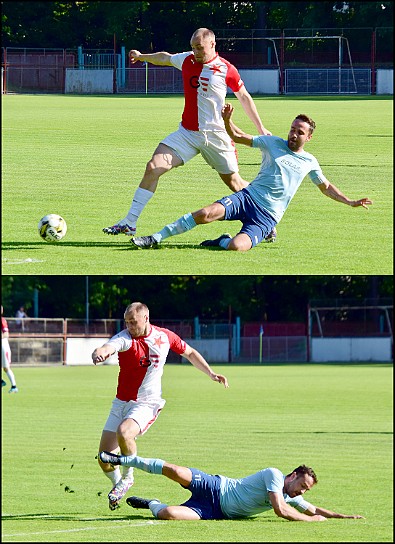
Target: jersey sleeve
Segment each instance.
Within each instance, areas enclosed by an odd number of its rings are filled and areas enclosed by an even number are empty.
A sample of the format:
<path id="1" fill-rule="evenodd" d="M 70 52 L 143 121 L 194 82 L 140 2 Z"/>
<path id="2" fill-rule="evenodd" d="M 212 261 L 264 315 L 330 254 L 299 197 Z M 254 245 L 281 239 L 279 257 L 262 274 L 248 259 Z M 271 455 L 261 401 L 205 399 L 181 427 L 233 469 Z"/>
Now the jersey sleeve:
<path id="1" fill-rule="evenodd" d="M 313 183 L 316 185 L 318 185 L 322 183 L 329 183 L 327 179 L 324 175 L 320 166 L 318 162 L 314 156 L 312 167 L 308 175 Z"/>
<path id="2" fill-rule="evenodd" d="M 263 471 L 263 477 L 267 492 L 283 493 L 284 477 L 282 473 L 279 469 L 273 468 L 269 468 Z"/>
<path id="3" fill-rule="evenodd" d="M 238 92 L 244 85 L 244 83 L 238 71 L 235 66 L 230 63 L 226 61 L 225 60 L 227 67 L 227 72 L 226 76 L 225 81 L 228 87 L 234 92 Z"/>
<path id="4" fill-rule="evenodd" d="M 179 337 L 176 333 L 167 329 L 162 329 L 165 331 L 168 338 L 169 339 L 170 349 L 176 353 L 180 355 L 181 355 L 185 352 L 186 348 L 186 342 Z"/>
<path id="5" fill-rule="evenodd" d="M 126 339 L 122 333 L 123 332 L 121 332 L 114 336 L 107 342 L 106 343 L 111 345 L 112 346 L 113 346 L 117 353 L 118 352 L 124 351 L 130 348 L 131 347 L 127 345 L 126 340 Z"/>
<path id="6" fill-rule="evenodd" d="M 288 501 L 288 503 L 300 512 L 302 512 L 302 513 L 308 509 L 311 504 L 305 500 L 304 500 L 302 496 L 298 496 Z"/>
<path id="7" fill-rule="evenodd" d="M 182 70 L 182 66 L 185 59 L 192 54 L 193 54 L 190 50 L 189 52 L 177 53 L 171 56 L 170 59 L 171 64 L 176 68 L 180 70 Z"/>

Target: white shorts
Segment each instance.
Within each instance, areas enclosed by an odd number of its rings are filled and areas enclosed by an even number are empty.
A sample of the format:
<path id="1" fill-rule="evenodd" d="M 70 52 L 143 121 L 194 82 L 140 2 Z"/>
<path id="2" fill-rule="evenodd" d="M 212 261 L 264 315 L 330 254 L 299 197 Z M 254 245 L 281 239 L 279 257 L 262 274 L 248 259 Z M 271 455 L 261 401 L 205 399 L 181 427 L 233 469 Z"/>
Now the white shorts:
<path id="1" fill-rule="evenodd" d="M 178 157 L 182 160 L 184 164 L 200 153 L 208 165 L 209 165 L 220 174 L 228 174 L 235 173 L 239 171 L 237 159 L 237 153 L 234 143 L 225 131 L 191 131 L 186 129 L 180 124 L 179 129 L 166 137 L 161 142 L 174 150 Z"/>
<path id="2" fill-rule="evenodd" d="M 140 435 L 144 434 L 156 420 L 161 410 L 164 406 L 166 401 L 162 399 L 160 402 L 149 402 L 145 403 L 133 401 L 126 402 L 116 398 L 113 400 L 110 413 L 103 430 L 107 431 L 116 432 L 122 421 L 126 419 L 133 419 L 140 426 Z"/>
<path id="3" fill-rule="evenodd" d="M 3 337 L 2 342 L 2 368 L 9 368 L 11 364 L 11 352 L 8 339 Z"/>

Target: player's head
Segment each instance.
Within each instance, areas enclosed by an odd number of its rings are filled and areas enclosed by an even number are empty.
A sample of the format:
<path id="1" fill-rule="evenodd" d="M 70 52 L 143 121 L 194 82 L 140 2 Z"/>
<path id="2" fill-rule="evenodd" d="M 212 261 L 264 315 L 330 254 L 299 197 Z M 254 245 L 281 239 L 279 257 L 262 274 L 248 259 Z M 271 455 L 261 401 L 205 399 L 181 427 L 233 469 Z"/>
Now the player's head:
<path id="1" fill-rule="evenodd" d="M 300 465 L 287 475 L 284 482 L 284 489 L 285 493 L 292 498 L 303 494 L 307 491 L 311 489 L 318 481 L 317 477 L 313 469 L 304 465 Z"/>
<path id="2" fill-rule="evenodd" d="M 288 136 L 288 146 L 291 150 L 295 152 L 299 152 L 302 150 L 305 143 L 311 140 L 313 132 L 316 126 L 314 121 L 308 116 L 303 114 L 299 114 L 292 123 Z"/>
<path id="3" fill-rule="evenodd" d="M 138 302 L 134 302 L 127 307 L 124 313 L 124 318 L 126 326 L 128 330 L 132 337 L 144 336 L 148 334 L 149 324 L 149 312 L 148 308 L 144 303 Z"/>
<path id="4" fill-rule="evenodd" d="M 198 28 L 193 34 L 190 42 L 192 51 L 193 51 L 196 61 L 200 63 L 204 63 L 208 62 L 214 58 L 216 53 L 215 50 L 216 43 L 214 33 L 210 30 L 206 28 Z"/>

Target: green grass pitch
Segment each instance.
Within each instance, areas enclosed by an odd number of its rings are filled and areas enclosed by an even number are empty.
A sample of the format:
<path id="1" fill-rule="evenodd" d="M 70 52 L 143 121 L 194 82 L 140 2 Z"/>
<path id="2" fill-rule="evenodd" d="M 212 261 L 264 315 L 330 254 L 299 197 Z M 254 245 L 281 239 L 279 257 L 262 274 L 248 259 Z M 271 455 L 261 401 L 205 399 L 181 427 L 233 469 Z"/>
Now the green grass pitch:
<path id="1" fill-rule="evenodd" d="M 240 222 L 219 222 L 198 227 L 183 235 L 166 240 L 158 251 L 133 251 L 126 236 L 110 237 L 102 233 L 102 228 L 113 224 L 126 215 L 147 163 L 160 140 L 178 127 L 183 105 L 183 96 L 134 96 L 6 95 L 2 97 L 3 114 L 2 173 L 2 270 L 4 274 L 221 274 L 230 273 L 238 274 L 392 274 L 392 252 L 393 236 L 392 99 L 387 97 L 257 97 L 255 101 L 264 124 L 276 135 L 286 137 L 292 120 L 299 112 L 311 115 L 318 125 L 313 139 L 305 148 L 318 158 L 325 175 L 350 198 L 370 197 L 374 202 L 369 211 L 361 208 L 353 209 L 324 197 L 308 179 L 304 181 L 278 227 L 278 243 L 262 244 L 247 253 L 237 253 L 198 247 L 202 240 L 216 237 L 224 232 L 238 233 Z M 200 156 L 162 177 L 155 195 L 142 214 L 138 226 L 138 235 L 151 234 L 189 211 L 194 211 L 228 194 L 229 190 Z M 37 230 L 38 219 L 49 213 L 58 213 L 66 219 L 69 228 L 66 238 L 58 244 L 48 244 L 40 239 Z M 259 170 L 261 155 L 259 151 L 238 145 L 240 171 L 244 178 L 251 181 Z M 256 130 L 235 98 L 229 98 L 236 106 L 235 121 L 244 131 L 254 134 Z"/>
<path id="2" fill-rule="evenodd" d="M 170 522 L 155 520 L 149 511 L 131 509 L 125 503 L 114 513 L 108 509 L 109 480 L 102 474 L 95 459 L 100 436 L 115 390 L 118 368 L 110 366 L 14 368 L 20 392 L 11 396 L 2 388 L 2 542 L 392 542 L 392 364 L 317 365 L 214 365 L 215 370 L 228 376 L 230 387 L 226 390 L 186 363 L 166 366 L 163 381 L 163 395 L 167 403 L 156 423 L 138 442 L 139 454 L 234 477 L 242 477 L 269 466 L 278 467 L 286 473 L 302 463 L 312 466 L 317 474 L 319 482 L 305 497 L 314 504 L 344 513 L 358 513 L 366 517 L 360 520 L 329 520 L 323 523 L 293 523 L 279 518 L 271 511 L 247 520 L 218 521 Z M 169 504 L 178 504 L 190 497 L 188 492 L 166 478 L 135 470 L 135 486 L 127 493 L 150 497 L 157 497 Z"/>

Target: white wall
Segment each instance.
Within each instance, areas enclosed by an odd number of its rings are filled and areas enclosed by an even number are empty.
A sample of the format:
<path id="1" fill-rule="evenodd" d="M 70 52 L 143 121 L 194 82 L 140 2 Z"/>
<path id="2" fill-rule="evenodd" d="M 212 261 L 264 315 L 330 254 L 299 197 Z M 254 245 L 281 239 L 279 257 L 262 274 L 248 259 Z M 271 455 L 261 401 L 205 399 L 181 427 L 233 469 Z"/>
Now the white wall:
<path id="1" fill-rule="evenodd" d="M 99 347 L 106 343 L 109 338 L 67 338 L 66 351 L 66 365 L 82 365 L 93 364 L 91 355 L 95 348 Z M 186 339 L 187 343 L 199 351 L 205 358 L 209 362 L 228 362 L 228 339 L 214 340 L 192 340 Z M 118 364 L 118 356 L 115 354 L 107 360 L 104 364 Z"/>
<path id="2" fill-rule="evenodd" d="M 324 362 L 337 361 L 341 362 L 360 361 L 380 361 L 378 362 L 392 361 L 392 349 L 391 338 L 313 338 L 311 342 L 311 362 Z"/>
<path id="3" fill-rule="evenodd" d="M 106 343 L 110 339 L 107 337 L 105 338 L 67 338 L 66 349 L 66 365 L 93 365 L 91 355 L 94 350 Z M 118 357 L 116 353 L 104 362 L 104 364 L 118 364 Z"/>
<path id="4" fill-rule="evenodd" d="M 279 73 L 277 69 L 273 70 L 262 70 L 240 69 L 239 72 L 248 92 L 252 94 L 279 94 Z"/>
<path id="5" fill-rule="evenodd" d="M 393 94 L 393 70 L 377 69 L 376 86 L 376 95 L 385 94 Z"/>
<path id="6" fill-rule="evenodd" d="M 88 94 L 113 93 L 113 69 L 99 70 L 94 69 L 90 70 L 66 69 L 65 88 L 65 93 Z"/>

